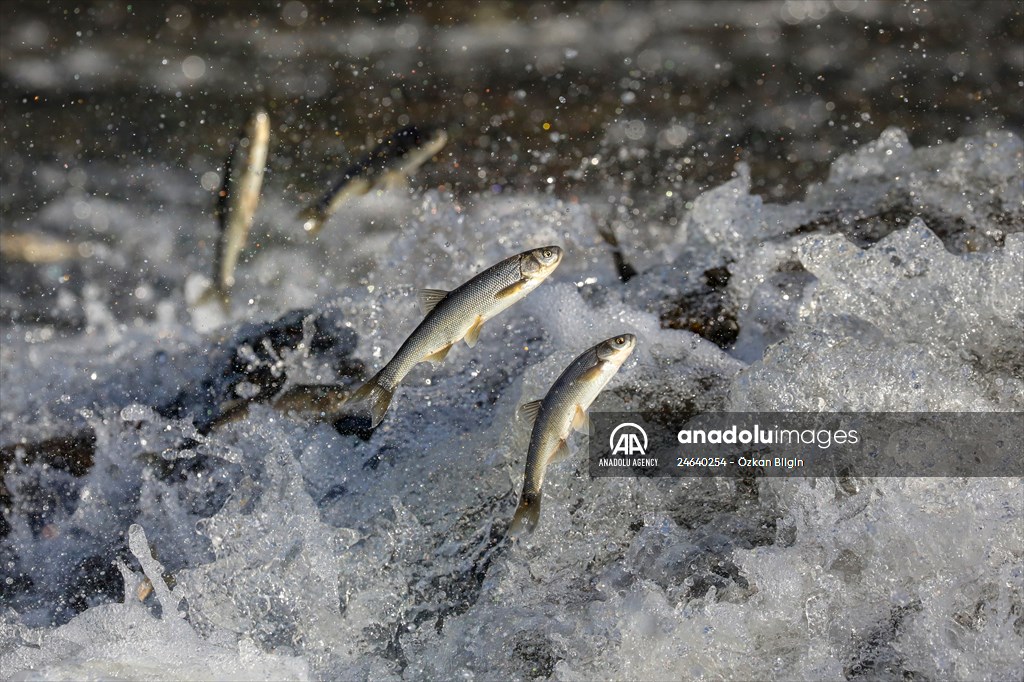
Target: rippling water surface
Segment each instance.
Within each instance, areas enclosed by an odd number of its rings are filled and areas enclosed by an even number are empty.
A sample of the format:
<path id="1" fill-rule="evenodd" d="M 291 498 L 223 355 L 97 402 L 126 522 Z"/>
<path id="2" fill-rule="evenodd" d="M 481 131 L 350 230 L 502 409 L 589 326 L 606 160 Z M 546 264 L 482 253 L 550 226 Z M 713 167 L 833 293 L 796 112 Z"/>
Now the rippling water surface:
<path id="1" fill-rule="evenodd" d="M 541 397 L 568 362 L 599 339 L 630 331 L 639 347 L 594 407 L 669 415 L 710 411 L 1024 411 L 1024 15 L 1018 2 L 299 2 L 246 3 L 6 2 L 1 38 L 0 260 L 0 676 L 63 678 L 565 679 L 1016 679 L 1024 672 L 1024 514 L 1020 478 L 590 479 L 583 435 L 572 440 L 572 457 L 548 471 L 540 530 L 518 544 L 493 548 L 513 513 L 530 430 L 515 418 L 517 404 Z M 399 390 L 386 421 L 372 434 L 333 402 L 386 362 L 419 320 L 415 288 L 452 288 L 507 255 L 541 244 L 562 244 L 567 257 L 548 283 L 486 326 L 476 348 L 457 346 L 440 367 L 418 366 Z M 258 106 L 273 122 L 267 178 L 229 309 L 196 305 L 218 238 L 213 208 L 229 143 Z M 406 124 L 442 126 L 450 142 L 403 187 L 377 190 L 341 208 L 315 241 L 304 235 L 298 215 L 362 152 Z M 328 416 L 286 410 L 280 395 L 317 384 Z"/>

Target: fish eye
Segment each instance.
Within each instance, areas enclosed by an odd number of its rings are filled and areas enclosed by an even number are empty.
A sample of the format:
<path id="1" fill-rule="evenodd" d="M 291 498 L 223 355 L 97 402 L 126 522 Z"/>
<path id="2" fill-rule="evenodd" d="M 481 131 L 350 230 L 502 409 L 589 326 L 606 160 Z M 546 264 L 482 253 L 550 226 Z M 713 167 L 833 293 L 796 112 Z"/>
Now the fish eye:
<path id="1" fill-rule="evenodd" d="M 622 345 L 626 342 L 625 341 L 624 337 L 619 336 L 621 337 L 616 337 L 614 340 L 615 345 Z"/>
<path id="2" fill-rule="evenodd" d="M 551 258 L 553 254 L 551 250 L 549 249 L 545 249 L 542 254 L 544 258 Z"/>

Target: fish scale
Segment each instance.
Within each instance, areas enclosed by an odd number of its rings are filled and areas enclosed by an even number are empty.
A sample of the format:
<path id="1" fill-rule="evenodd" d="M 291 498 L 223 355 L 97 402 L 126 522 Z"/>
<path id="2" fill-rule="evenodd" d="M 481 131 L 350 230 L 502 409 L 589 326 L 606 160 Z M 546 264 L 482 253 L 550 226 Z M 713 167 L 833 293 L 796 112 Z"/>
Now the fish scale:
<path id="1" fill-rule="evenodd" d="M 539 285 L 559 264 L 563 253 L 560 247 L 549 246 L 524 252 L 506 259 L 482 272 L 452 291 L 426 290 L 420 292 L 421 302 L 426 310 L 426 316 L 387 364 L 372 378 L 353 394 L 351 402 L 370 400 L 371 426 L 376 427 L 388 409 L 394 390 L 415 365 L 426 360 L 438 362 L 444 359 L 452 345 L 464 338 L 469 346 L 474 346 L 482 324 L 522 298 Z"/>
<path id="2" fill-rule="evenodd" d="M 623 334 L 601 342 L 586 350 L 571 363 L 556 380 L 544 399 L 523 405 L 520 413 L 527 416 L 536 414 L 528 451 L 522 495 L 509 531 L 512 536 L 524 530 L 533 531 L 539 519 L 541 492 L 547 466 L 566 454 L 566 441 L 574 428 L 585 428 L 585 412 L 635 348 L 636 338 L 633 334 Z"/>
<path id="3" fill-rule="evenodd" d="M 217 299 L 226 310 L 230 302 L 231 291 L 235 283 L 235 272 L 240 255 L 246 244 L 248 236 L 260 199 L 260 193 L 266 168 L 270 137 L 270 119 L 265 111 L 259 108 L 239 134 L 239 138 L 232 145 L 224 165 L 224 176 L 217 198 L 215 213 L 218 222 L 219 234 L 215 246 L 213 280 L 196 302 L 197 307 Z"/>
<path id="4" fill-rule="evenodd" d="M 482 316 L 487 319 L 502 311 L 507 305 L 495 309 L 495 294 L 523 279 L 518 255 L 502 261 L 447 294 L 443 300 L 429 312 L 423 321 L 401 347 L 394 357 L 381 372 L 381 383 L 392 390 L 422 358 L 462 339 L 477 316 Z"/>
<path id="5" fill-rule="evenodd" d="M 542 453 L 555 453 L 564 435 L 568 435 L 577 405 L 589 405 L 603 388 L 603 384 L 580 382 L 582 377 L 600 362 L 595 348 L 590 348 L 578 357 L 558 378 L 541 404 L 535 427 L 531 434 L 527 460 L 525 492 L 539 494 L 543 481 L 543 470 L 548 463 L 543 460 Z"/>

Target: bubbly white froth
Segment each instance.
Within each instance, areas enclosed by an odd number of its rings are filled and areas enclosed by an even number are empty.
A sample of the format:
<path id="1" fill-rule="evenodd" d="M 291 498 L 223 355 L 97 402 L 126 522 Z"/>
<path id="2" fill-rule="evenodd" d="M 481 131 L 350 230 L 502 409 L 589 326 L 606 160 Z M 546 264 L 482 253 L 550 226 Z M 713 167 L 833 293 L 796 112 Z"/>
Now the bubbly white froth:
<path id="1" fill-rule="evenodd" d="M 7 543 L 33 572 L 36 588 L 0 615 L 0 668 L 10 674 L 189 677 L 199 668 L 217 677 L 423 679 L 553 677 L 559 679 L 836 679 L 854 667 L 894 666 L 929 679 L 1017 678 L 1021 672 L 1024 519 L 1022 482 L 1010 479 L 761 480 L 752 492 L 730 479 L 589 479 L 580 436 L 571 441 L 573 455 L 544 486 L 544 520 L 535 534 L 493 558 L 482 576 L 475 573 L 493 526 L 511 518 L 530 434 L 514 417 L 517 404 L 541 396 L 574 350 L 624 331 L 638 335 L 637 349 L 592 409 L 639 409 L 682 404 L 698 410 L 1023 410 L 1024 240 L 1019 233 L 997 238 L 995 230 L 1020 229 L 1022 142 L 1003 132 L 915 150 L 896 129 L 834 163 L 831 178 L 794 205 L 773 205 L 750 193 L 749 172 L 702 195 L 668 241 L 664 224 L 618 238 L 642 274 L 623 287 L 587 208 L 604 200 L 585 196 L 576 204 L 534 195 L 481 196 L 466 206 L 443 194 L 370 196 L 342 210 L 360 241 L 340 230 L 325 230 L 315 248 L 272 227 L 294 208 L 269 198 L 270 240 L 239 273 L 233 319 L 270 318 L 298 304 L 337 306 L 360 337 L 356 355 L 371 365 L 386 361 L 420 318 L 412 292 L 419 287 L 450 288 L 491 263 L 535 245 L 562 244 L 567 253 L 550 281 L 491 323 L 475 349 L 460 347 L 441 367 L 412 370 L 392 412 L 369 442 L 261 408 L 196 446 L 222 463 L 202 478 L 159 477 L 138 453 L 158 451 L 193 431 L 133 404 L 156 406 L 201 377 L 209 342 L 192 331 L 183 304 L 136 328 L 117 325 L 102 290 L 90 301 L 90 330 L 70 340 L 10 339 L 1 347 L 0 420 L 5 440 L 37 440 L 89 422 L 98 434 L 95 464 L 83 478 L 32 469 L 8 475 L 8 487 L 27 485 L 31 476 L 78 492 L 42 535 L 15 513 Z M 184 619 L 132 603 L 94 606 L 61 627 L 49 626 L 52 610 L 74 567 L 94 554 L 105 567 L 114 559 L 108 541 L 139 523 L 183 599 Z M 736 347 L 727 351 L 686 330 L 661 328 L 670 302 L 703 286 L 703 271 L 727 262 L 731 277 L 724 290 L 741 326 Z M 917 213 L 934 218 L 890 226 L 867 245 L 838 233 L 829 216 L 879 213 L 888 197 L 912 191 Z M 281 360 L 290 374 L 331 379 L 331 367 L 300 353 Z M 1019 212 L 1009 225 L 994 218 L 994 198 Z M 957 216 L 980 233 L 956 232 Z M 184 268 L 169 262 L 165 275 L 184 275 Z"/>

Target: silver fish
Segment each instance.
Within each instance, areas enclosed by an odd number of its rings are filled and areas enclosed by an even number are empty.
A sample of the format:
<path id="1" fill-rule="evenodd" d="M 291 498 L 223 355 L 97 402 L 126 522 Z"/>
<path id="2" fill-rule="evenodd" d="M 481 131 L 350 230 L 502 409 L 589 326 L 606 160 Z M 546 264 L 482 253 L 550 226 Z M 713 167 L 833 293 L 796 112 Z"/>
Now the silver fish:
<path id="1" fill-rule="evenodd" d="M 339 207 L 352 198 L 363 195 L 379 184 L 406 177 L 439 152 L 447 142 L 447 135 L 442 129 L 424 128 L 409 126 L 398 131 L 378 145 L 365 156 L 350 166 L 332 188 L 315 203 L 300 214 L 304 230 L 312 236 L 316 235 Z"/>
<path id="2" fill-rule="evenodd" d="M 561 261 L 564 252 L 557 246 L 548 246 L 524 252 L 506 259 L 482 272 L 452 291 L 426 289 L 418 291 L 418 299 L 426 316 L 393 357 L 377 374 L 352 395 L 353 402 L 369 399 L 373 428 L 379 424 L 387 410 L 396 387 L 416 364 L 424 361 L 441 362 L 454 344 L 464 339 L 471 348 L 476 344 L 483 323 L 525 296 L 549 276 Z"/>
<path id="3" fill-rule="evenodd" d="M 28 232 L 0 232 L 0 259 L 15 262 L 42 264 L 57 263 L 82 257 L 83 253 L 91 250 L 91 246 L 86 243 L 76 244 L 56 239 L 46 235 Z"/>
<path id="4" fill-rule="evenodd" d="M 336 417 L 339 409 L 345 402 L 350 394 L 344 386 L 317 384 L 310 385 L 296 385 L 278 395 L 271 404 L 274 409 L 290 416 L 303 417 L 318 421 L 326 421 Z M 220 413 L 210 423 L 208 430 L 213 430 L 247 417 L 251 406 L 258 401 L 253 400 L 237 399 L 221 404 Z"/>
<path id="5" fill-rule="evenodd" d="M 226 306 L 235 280 L 234 274 L 240 253 L 245 246 L 259 200 L 268 154 L 270 135 L 270 116 L 261 108 L 253 116 L 232 147 L 225 164 L 224 178 L 219 192 L 215 214 L 218 220 L 220 232 L 215 251 L 213 282 L 201 301 L 217 298 Z M 233 171 L 240 148 L 247 152 L 241 177 L 233 178 Z"/>
<path id="6" fill-rule="evenodd" d="M 637 340 L 633 334 L 622 334 L 599 343 L 576 358 L 557 379 L 545 397 L 522 405 L 519 411 L 520 417 L 534 422 L 528 451 L 523 489 L 509 532 L 513 538 L 524 531 L 532 532 L 539 521 L 541 495 L 545 472 L 549 464 L 562 460 L 568 455 L 567 440 L 573 430 L 588 430 L 589 423 L 586 411 L 635 348 Z"/>

